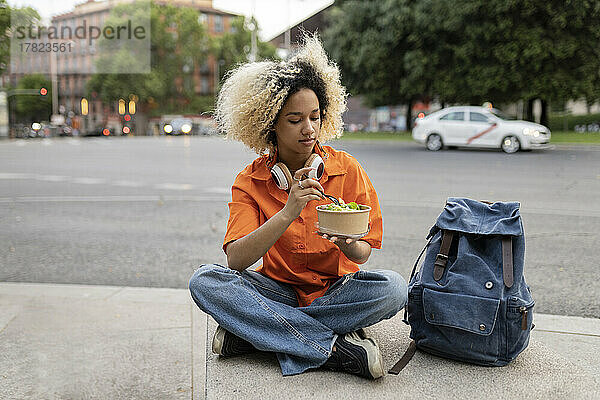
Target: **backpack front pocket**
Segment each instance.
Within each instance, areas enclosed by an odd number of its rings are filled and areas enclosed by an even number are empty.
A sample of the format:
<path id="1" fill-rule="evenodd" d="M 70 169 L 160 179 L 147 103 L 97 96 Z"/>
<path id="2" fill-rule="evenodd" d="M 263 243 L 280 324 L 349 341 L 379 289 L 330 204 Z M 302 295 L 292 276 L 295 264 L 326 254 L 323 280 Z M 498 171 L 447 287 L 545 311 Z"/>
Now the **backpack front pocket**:
<path id="1" fill-rule="evenodd" d="M 437 354 L 455 359 L 487 365 L 495 364 L 498 359 L 500 346 L 498 329 L 495 329 L 500 305 L 500 299 L 485 298 L 461 294 L 441 292 L 424 288 L 422 297 L 423 317 L 426 322 L 425 331 L 417 341 L 417 345 Z M 452 353 L 448 353 L 450 348 Z"/>

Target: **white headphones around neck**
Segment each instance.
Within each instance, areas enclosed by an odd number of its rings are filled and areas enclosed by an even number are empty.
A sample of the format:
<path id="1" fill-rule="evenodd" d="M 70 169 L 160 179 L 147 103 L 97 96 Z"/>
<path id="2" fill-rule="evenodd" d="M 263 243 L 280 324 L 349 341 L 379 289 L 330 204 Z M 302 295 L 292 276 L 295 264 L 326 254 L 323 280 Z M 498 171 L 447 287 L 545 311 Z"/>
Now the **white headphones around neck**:
<path id="1" fill-rule="evenodd" d="M 285 164 L 281 162 L 277 162 L 271 169 L 271 176 L 277 187 L 283 190 L 289 190 L 294 180 L 289 170 Z M 320 155 L 313 153 L 308 159 L 304 165 L 304 167 L 312 167 L 313 169 L 308 173 L 303 176 L 316 180 L 320 180 L 324 172 L 324 162 Z"/>

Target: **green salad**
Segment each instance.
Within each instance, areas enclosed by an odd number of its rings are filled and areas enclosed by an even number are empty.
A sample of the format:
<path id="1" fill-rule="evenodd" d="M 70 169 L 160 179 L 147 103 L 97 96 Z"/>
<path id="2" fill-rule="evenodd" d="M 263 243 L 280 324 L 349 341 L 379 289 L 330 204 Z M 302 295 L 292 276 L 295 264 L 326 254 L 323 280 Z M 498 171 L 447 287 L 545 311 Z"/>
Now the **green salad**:
<path id="1" fill-rule="evenodd" d="M 333 211 L 343 211 L 356 210 L 360 210 L 360 209 L 359 205 L 355 202 L 345 203 L 340 197 L 339 202 L 340 200 L 340 205 L 338 205 L 334 203 L 329 204 L 326 206 L 326 210 Z"/>

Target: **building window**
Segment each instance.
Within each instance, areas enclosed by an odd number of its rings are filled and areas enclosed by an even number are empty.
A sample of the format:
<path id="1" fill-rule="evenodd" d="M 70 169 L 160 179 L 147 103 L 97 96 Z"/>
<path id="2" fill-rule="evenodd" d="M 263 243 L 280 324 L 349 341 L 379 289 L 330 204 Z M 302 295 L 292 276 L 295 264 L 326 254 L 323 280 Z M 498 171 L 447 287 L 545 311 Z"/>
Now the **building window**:
<path id="1" fill-rule="evenodd" d="M 201 12 L 198 18 L 198 23 L 202 25 L 207 25 L 208 23 L 208 15 Z"/>
<path id="2" fill-rule="evenodd" d="M 215 32 L 223 32 L 224 28 L 223 23 L 223 17 L 220 15 L 215 15 L 214 20 L 214 26 Z"/>
<path id="3" fill-rule="evenodd" d="M 187 75 L 185 76 L 184 77 L 184 87 L 185 91 L 189 93 L 193 93 L 194 88 L 193 85 L 193 80 L 192 76 L 188 75 Z"/>
<path id="4" fill-rule="evenodd" d="M 203 76 L 201 79 L 201 93 L 204 94 L 205 94 L 209 93 L 209 85 L 208 78 Z"/>

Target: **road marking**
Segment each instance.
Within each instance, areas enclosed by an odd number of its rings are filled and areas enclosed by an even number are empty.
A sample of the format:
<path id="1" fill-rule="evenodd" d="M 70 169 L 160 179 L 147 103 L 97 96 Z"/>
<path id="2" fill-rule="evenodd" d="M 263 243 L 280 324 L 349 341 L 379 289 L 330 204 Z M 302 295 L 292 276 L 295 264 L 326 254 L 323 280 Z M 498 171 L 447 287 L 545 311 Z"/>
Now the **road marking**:
<path id="1" fill-rule="evenodd" d="M 145 183 L 141 182 L 132 181 L 124 180 L 121 180 L 117 181 L 111 182 L 112 185 L 124 187 L 141 187 L 145 186 Z"/>
<path id="2" fill-rule="evenodd" d="M 154 185 L 154 188 L 158 189 L 173 190 L 189 190 L 193 189 L 193 185 L 189 184 L 169 183 L 160 183 L 162 184 L 158 184 Z"/>
<path id="3" fill-rule="evenodd" d="M 35 176 L 33 174 L 25 173 L 0 173 L 0 179 L 9 179 L 7 180 L 16 179 L 31 179 Z"/>
<path id="4" fill-rule="evenodd" d="M 539 208 L 532 208 L 524 206 L 521 206 L 520 211 L 523 214 L 548 215 L 585 217 L 600 218 L 600 210 L 584 209 L 576 210 L 578 209 L 561 209 Z M 386 201 L 384 200 L 379 203 L 385 207 L 427 208 L 440 209 L 440 210 L 444 207 L 438 202 L 423 202 L 401 201 Z"/>
<path id="5" fill-rule="evenodd" d="M 34 179 L 42 181 L 57 182 L 62 182 L 66 181 L 70 179 L 71 178 L 67 176 L 55 175 L 43 175 L 37 174 L 33 176 Z"/>
<path id="6" fill-rule="evenodd" d="M 79 178 L 73 178 L 72 181 L 73 183 L 90 185 L 97 184 L 102 184 L 107 182 L 106 179 L 101 178 L 81 177 Z"/>
<path id="7" fill-rule="evenodd" d="M 231 199 L 227 196 L 165 196 L 149 195 L 147 196 L 48 196 L 26 197 L 0 197 L 0 203 L 30 203 L 53 202 L 139 202 L 177 201 L 200 202 L 221 202 L 225 203 Z"/>
<path id="8" fill-rule="evenodd" d="M 106 138 L 102 138 L 94 137 L 93 138 L 89 138 L 77 140 L 79 141 L 83 140 L 87 143 L 90 143 L 94 145 L 97 144 L 103 145 L 105 146 L 110 144 L 110 139 Z"/>
<path id="9" fill-rule="evenodd" d="M 231 188 L 227 187 L 209 187 L 211 188 L 206 188 L 204 191 L 208 193 L 228 194 L 230 194 L 231 190 Z"/>
<path id="10" fill-rule="evenodd" d="M 143 187 L 148 185 L 146 183 L 126 180 L 120 180 L 112 182 L 104 178 L 82 177 L 73 177 L 58 175 L 29 174 L 27 173 L 8 173 L 0 173 L 0 180 L 34 179 L 39 181 L 54 182 L 65 182 L 69 181 L 76 184 L 84 184 L 88 185 L 103 184 L 107 184 L 124 187 Z M 160 183 L 152 185 L 155 189 L 166 190 L 186 191 L 194 189 L 194 185 L 186 183 Z M 206 190 L 202 192 L 220 194 L 229 194 L 229 188 L 222 188 L 217 187 Z"/>

